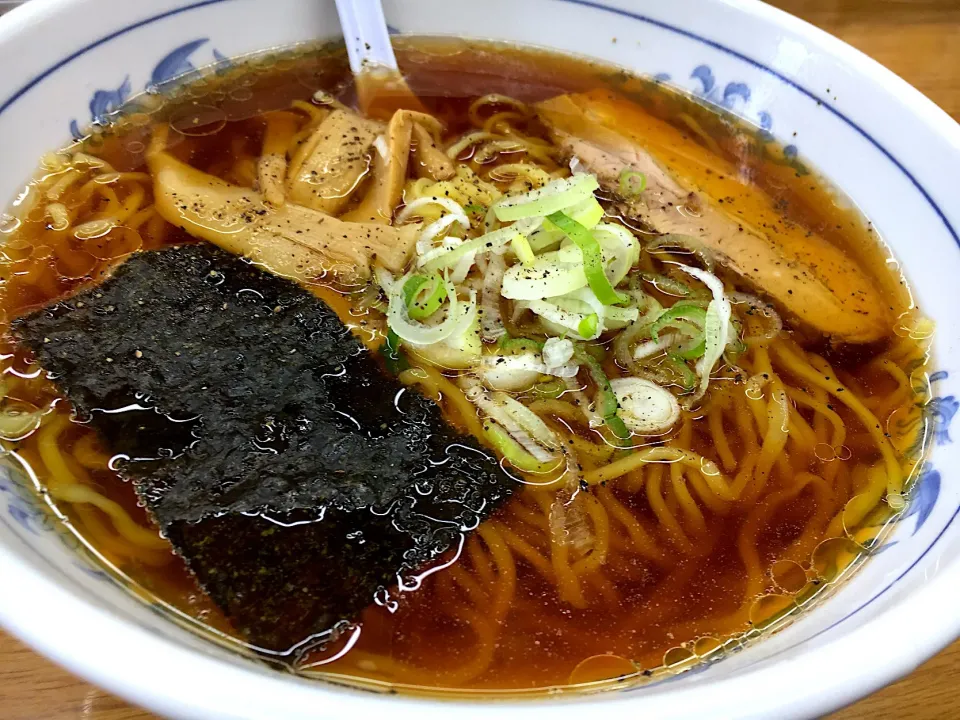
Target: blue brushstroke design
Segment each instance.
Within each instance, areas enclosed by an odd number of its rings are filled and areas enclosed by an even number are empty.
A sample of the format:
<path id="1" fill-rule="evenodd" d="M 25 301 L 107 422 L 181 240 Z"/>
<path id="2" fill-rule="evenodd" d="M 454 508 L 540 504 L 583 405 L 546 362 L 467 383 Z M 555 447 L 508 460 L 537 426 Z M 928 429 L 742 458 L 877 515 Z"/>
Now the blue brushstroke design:
<path id="1" fill-rule="evenodd" d="M 155 67 L 151 76 L 150 85 L 159 86 L 173 79 L 196 71 L 196 68 L 190 60 L 190 55 L 203 45 L 208 42 L 210 38 L 200 38 L 179 46 L 166 55 Z"/>
<path id="2" fill-rule="evenodd" d="M 79 562 L 74 562 L 73 565 L 91 578 L 101 581 L 110 581 L 111 577 L 107 573 L 102 570 L 97 569 Z"/>
<path id="3" fill-rule="evenodd" d="M 209 42 L 209 38 L 198 38 L 179 46 L 167 54 L 155 65 L 145 89 L 149 92 L 156 92 L 158 88 L 175 80 L 188 80 L 199 71 L 189 57 L 199 48 Z M 95 91 L 90 103 L 91 121 L 95 124 L 106 124 L 110 114 L 116 111 L 129 99 L 132 87 L 129 74 L 115 91 L 99 89 Z M 233 61 L 213 47 L 212 54 L 216 63 L 216 73 L 221 74 L 233 67 Z M 69 124 L 71 136 L 76 140 L 81 140 L 85 137 L 77 120 L 73 118 Z"/>
<path id="4" fill-rule="evenodd" d="M 736 99 L 739 98 L 745 103 L 749 102 L 751 98 L 751 92 L 749 88 L 745 83 L 739 82 L 732 82 L 727 84 L 723 92 L 722 106 L 729 109 L 734 108 Z"/>
<path id="5" fill-rule="evenodd" d="M 949 434 L 949 428 L 960 406 L 960 402 L 952 395 L 941 397 L 935 397 L 926 405 L 925 410 L 931 422 L 934 440 L 939 447 L 953 442 Z"/>
<path id="6" fill-rule="evenodd" d="M 715 85 L 715 79 L 712 71 L 710 67 L 706 65 L 700 65 L 695 67 L 691 74 L 691 78 L 701 81 L 702 89 L 697 93 L 707 97 L 712 91 Z"/>
<path id="7" fill-rule="evenodd" d="M 131 88 L 130 78 L 128 74 L 116 90 L 106 90 L 100 89 L 96 90 L 89 105 L 91 118 L 94 123 L 105 123 L 108 115 L 120 108 L 129 97 Z"/>
<path id="8" fill-rule="evenodd" d="M 928 519 L 939 497 L 941 486 L 941 477 L 940 472 L 931 467 L 925 468 L 924 472 L 917 481 L 917 485 L 914 489 L 911 506 L 906 517 L 916 514 L 917 520 L 913 535 L 922 528 Z"/>
<path id="9" fill-rule="evenodd" d="M 28 509 L 18 504 L 11 502 L 8 506 L 8 514 L 22 527 L 33 535 L 40 535 L 39 530 L 34 524 L 35 514 Z"/>

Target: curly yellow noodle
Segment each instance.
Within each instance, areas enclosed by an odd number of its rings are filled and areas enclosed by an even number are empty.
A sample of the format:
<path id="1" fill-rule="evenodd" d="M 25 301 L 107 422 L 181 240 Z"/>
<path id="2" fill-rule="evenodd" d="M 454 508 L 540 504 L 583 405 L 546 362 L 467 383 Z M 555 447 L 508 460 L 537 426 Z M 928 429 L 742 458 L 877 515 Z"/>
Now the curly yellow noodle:
<path id="1" fill-rule="evenodd" d="M 466 542 L 466 550 L 475 572 L 479 577 L 481 582 L 488 585 L 492 584 L 494 580 L 494 570 L 489 559 L 480 546 L 480 542 L 475 535 L 471 535 Z"/>
<path id="2" fill-rule="evenodd" d="M 49 474 L 47 481 L 47 489 L 55 499 L 73 504 L 85 503 L 95 506 L 110 517 L 116 529 L 126 540 L 135 545 L 152 549 L 168 549 L 168 543 L 153 530 L 138 525 L 119 504 L 105 497 L 86 484 L 82 484 L 70 469 L 59 447 L 59 437 L 70 421 L 68 416 L 61 414 L 55 414 L 38 430 L 36 443 L 39 454 Z M 89 482 L 89 478 L 84 477 L 85 482 Z"/>
<path id="3" fill-rule="evenodd" d="M 669 472 L 672 488 L 680 509 L 687 520 L 693 527 L 694 533 L 701 536 L 707 534 L 707 525 L 702 511 L 687 487 L 686 475 L 682 466 L 678 464 L 674 464 L 669 467 Z"/>
<path id="4" fill-rule="evenodd" d="M 684 468 L 683 471 L 688 481 L 704 505 L 712 512 L 718 515 L 724 515 L 728 513 L 730 509 L 730 502 L 716 495 L 705 482 L 701 474 L 693 471 L 688 468 Z"/>
<path id="5" fill-rule="evenodd" d="M 473 406 L 458 387 L 440 373 L 437 369 L 427 365 L 420 365 L 404 371 L 399 376 L 400 381 L 407 385 L 418 385 L 423 388 L 428 396 L 439 402 L 447 401 L 456 413 L 457 418 L 465 429 L 480 440 L 485 437 L 482 424 Z"/>
<path id="6" fill-rule="evenodd" d="M 646 447 L 638 450 L 606 465 L 584 474 L 583 480 L 591 485 L 615 479 L 644 464 L 660 462 L 667 463 L 681 463 L 701 472 L 708 483 L 715 492 L 726 499 L 733 499 L 728 483 L 715 463 L 692 451 L 673 447 Z"/>
<path id="7" fill-rule="evenodd" d="M 479 125 L 483 131 L 489 133 L 493 134 L 498 132 L 497 124 L 503 123 L 505 127 L 505 132 L 509 132 L 510 125 L 508 121 L 515 120 L 524 120 L 526 116 L 521 113 L 513 111 L 503 111 L 491 115 Z"/>
<path id="8" fill-rule="evenodd" d="M 903 405 L 914 392 L 910 381 L 903 369 L 889 359 L 881 358 L 869 364 L 870 366 L 888 374 L 896 382 L 897 386 L 895 391 L 879 398 L 873 411 L 880 417 L 886 417 L 897 407 Z"/>
<path id="9" fill-rule="evenodd" d="M 760 451 L 757 459 L 752 483 L 748 485 L 744 499 L 748 501 L 756 498 L 764 489 L 774 464 L 780 458 L 786 444 L 788 436 L 788 428 L 789 408 L 785 393 L 779 381 L 775 379 L 770 382 L 770 398 L 767 405 L 766 424 L 766 429 Z"/>
<path id="10" fill-rule="evenodd" d="M 757 431 L 749 405 L 749 401 L 744 392 L 733 399 L 738 436 L 746 446 L 746 454 L 753 454 L 758 450 Z"/>
<path id="11" fill-rule="evenodd" d="M 509 548 L 525 560 L 547 580 L 553 583 L 554 579 L 553 570 L 549 561 L 537 549 L 506 525 L 496 520 L 491 520 L 486 524 L 494 526 L 501 535 Z"/>
<path id="12" fill-rule="evenodd" d="M 723 423 L 723 409 L 719 404 L 715 404 L 707 414 L 707 420 L 714 446 L 720 459 L 722 466 L 727 472 L 731 472 L 735 470 L 737 466 L 737 461 L 731 449 Z"/>
<path id="13" fill-rule="evenodd" d="M 856 494 L 834 517 L 827 529 L 826 534 L 831 537 L 835 536 L 842 537 L 846 531 L 852 532 L 864 519 L 870 511 L 876 507 L 883 497 L 885 489 L 889 494 L 889 480 L 885 477 L 884 468 L 879 465 L 875 465 L 866 469 L 864 475 L 866 479 L 865 485 L 855 490 Z"/>
<path id="14" fill-rule="evenodd" d="M 109 462 L 110 456 L 104 453 L 96 447 L 98 441 L 97 436 L 93 433 L 85 433 L 74 443 L 71 449 L 72 455 L 80 464 L 89 469 L 102 470 L 107 469 L 107 463 Z"/>
<path id="15" fill-rule="evenodd" d="M 777 344 L 774 349 L 774 354 L 789 372 L 823 389 L 854 412 L 874 441 L 883 458 L 886 469 L 888 502 L 893 506 L 898 506 L 902 503 L 903 475 L 899 462 L 890 443 L 885 436 L 882 427 L 874 415 L 845 387 L 839 383 L 834 374 L 829 371 L 823 375 L 817 371 L 808 363 L 783 344 Z"/>
<path id="16" fill-rule="evenodd" d="M 685 554 L 695 554 L 695 548 L 680 525 L 675 516 L 664 500 L 661 489 L 664 471 L 664 465 L 654 464 L 646 467 L 646 496 L 651 508 L 671 541 Z"/>
<path id="17" fill-rule="evenodd" d="M 140 210 L 132 216 L 129 219 L 124 225 L 132 230 L 137 231 L 142 225 L 153 217 L 156 213 L 155 207 L 151 205 Z"/>
<path id="18" fill-rule="evenodd" d="M 491 93 L 480 97 L 472 102 L 468 109 L 468 117 L 473 125 L 478 126 L 482 126 L 484 121 L 481 115 L 481 111 L 485 106 L 492 105 L 498 105 L 510 107 L 521 117 L 529 117 L 533 113 L 526 104 L 511 97 L 504 95 L 495 93 Z"/>
<path id="19" fill-rule="evenodd" d="M 788 422 L 788 441 L 798 449 L 811 454 L 817 442 L 816 434 L 813 429 L 803 416 L 798 412 L 790 412 Z M 786 391 L 785 386 L 782 390 Z"/>
<path id="20" fill-rule="evenodd" d="M 629 536 L 637 553 L 658 563 L 664 563 L 663 553 L 657 546 L 652 537 L 633 513 L 621 503 L 617 499 L 609 488 L 601 486 L 596 489 L 597 497 L 611 517 L 618 521 L 626 529 Z"/>
<path id="21" fill-rule="evenodd" d="M 45 197 L 48 201 L 56 201 L 60 199 L 64 193 L 84 175 L 76 168 L 71 167 L 65 171 L 51 184 L 46 188 Z"/>

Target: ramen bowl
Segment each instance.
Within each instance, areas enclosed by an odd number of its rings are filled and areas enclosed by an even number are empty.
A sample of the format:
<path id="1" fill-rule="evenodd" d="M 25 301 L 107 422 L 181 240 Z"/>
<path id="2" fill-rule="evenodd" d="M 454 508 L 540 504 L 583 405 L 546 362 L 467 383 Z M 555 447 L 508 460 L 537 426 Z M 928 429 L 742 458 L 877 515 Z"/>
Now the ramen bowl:
<path id="1" fill-rule="evenodd" d="M 960 565 L 954 556 L 960 542 L 960 489 L 950 478 L 960 453 L 951 436 L 951 422 L 959 406 L 957 356 L 960 244 L 956 188 L 960 182 L 960 126 L 909 85 L 853 49 L 796 19 L 756 2 L 685 0 L 669 3 L 568 0 L 462 2 L 450 0 L 386 1 L 386 18 L 393 33 L 488 38 L 586 55 L 657 79 L 735 114 L 809 162 L 846 193 L 892 249 L 925 311 L 937 326 L 930 398 L 923 411 L 931 447 L 898 522 L 860 567 L 821 600 L 754 642 L 729 645 L 719 658 L 657 682 L 590 695 L 573 693 L 525 700 L 443 700 L 366 692 L 277 672 L 165 609 L 104 564 L 66 528 L 12 453 L 6 459 L 0 478 L 0 620 L 5 628 L 68 669 L 139 705 L 176 718 L 361 717 L 386 712 L 400 718 L 483 717 L 494 711 L 508 717 L 546 710 L 556 717 L 581 717 L 586 704 L 617 716 L 813 717 L 842 706 L 902 676 L 960 635 L 960 619 L 952 606 L 960 586 Z M 35 0 L 0 20 L 0 126 L 4 149 L 0 195 L 12 201 L 40 156 L 107 115 L 134 94 L 220 60 L 339 35 L 333 2 L 230 0 L 141 0 L 100 0 L 95 13 L 81 0 Z"/>

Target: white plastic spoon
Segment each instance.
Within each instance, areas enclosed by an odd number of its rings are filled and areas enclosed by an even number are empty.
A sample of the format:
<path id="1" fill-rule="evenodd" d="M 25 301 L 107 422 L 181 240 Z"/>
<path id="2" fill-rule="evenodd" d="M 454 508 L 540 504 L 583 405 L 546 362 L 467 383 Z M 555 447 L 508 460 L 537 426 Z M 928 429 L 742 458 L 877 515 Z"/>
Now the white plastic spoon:
<path id="1" fill-rule="evenodd" d="M 389 117 L 397 108 L 423 110 L 423 106 L 409 88 L 399 70 L 391 43 L 385 18 L 380 0 L 335 0 L 352 72 L 355 77 L 360 108 L 366 115 L 376 117 Z"/>

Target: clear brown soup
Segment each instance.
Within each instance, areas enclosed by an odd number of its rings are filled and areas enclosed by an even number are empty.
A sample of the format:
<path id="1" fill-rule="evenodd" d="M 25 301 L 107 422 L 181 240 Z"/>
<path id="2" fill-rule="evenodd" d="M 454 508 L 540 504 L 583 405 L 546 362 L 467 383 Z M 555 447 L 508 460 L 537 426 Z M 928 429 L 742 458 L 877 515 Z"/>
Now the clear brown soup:
<path id="1" fill-rule="evenodd" d="M 489 45 L 403 39 L 397 57 L 410 86 L 446 129 L 446 142 L 478 128 L 468 112 L 475 99 L 495 92 L 528 104 L 564 93 L 610 87 L 701 145 L 779 201 L 782 218 L 752 218 L 756 225 L 787 220 L 820 234 L 866 268 L 899 320 L 881 343 L 837 349 L 791 325 L 769 345 L 747 351 L 736 376 L 664 440 L 708 458 L 731 475 L 764 442 L 757 417 L 767 414 L 767 397 L 744 397 L 744 379 L 771 366 L 779 375 L 798 418 L 764 488 L 734 503 L 703 503 L 694 480 L 672 465 L 654 464 L 589 488 L 587 512 L 605 547 L 603 557 L 572 562 L 582 597 L 577 604 L 564 599 L 551 558 L 548 491 L 526 486 L 467 539 L 460 559 L 425 578 L 418 592 L 395 594 L 384 604 L 372 603 L 338 641 L 297 661 L 298 670 L 320 676 L 432 691 L 526 691 L 588 683 L 634 682 L 720 656 L 820 596 L 854 562 L 894 517 L 867 470 L 881 459 L 876 445 L 858 414 L 784 366 L 780 346 L 822 371 L 826 367 L 878 417 L 907 476 L 919 453 L 926 347 L 908 336 L 915 317 L 902 278 L 889 271 L 888 253 L 870 226 L 806 166 L 764 136 L 699 102 L 658 85 L 585 60 Z M 356 98 L 342 51 L 314 48 L 257 59 L 179 87 L 162 103 L 152 96 L 135 102 L 83 143 L 81 150 L 108 162 L 122 176 L 97 185 L 87 174 L 58 193 L 76 225 L 127 204 L 132 208 L 123 227 L 110 230 L 97 256 L 68 231 L 58 230 L 40 204 L 28 211 L 3 247 L 1 308 L 6 322 L 99 280 L 129 250 L 196 242 L 151 211 L 151 189 L 144 154 L 156 124 L 172 124 L 172 152 L 194 166 L 241 186 L 253 186 L 264 133 L 264 113 L 310 102 L 319 89 L 351 106 Z M 115 503 L 144 529 L 153 527 L 132 488 L 107 467 L 109 459 L 90 428 L 70 421 L 70 406 L 8 337 L 2 351 L 8 402 L 41 409 L 56 404 L 39 429 L 21 442 L 3 441 L 31 466 L 74 532 L 139 593 L 230 637 L 230 624 L 196 586 L 183 563 L 162 541 L 131 543 L 115 526 L 117 512 L 102 504 L 71 500 L 70 487 L 83 486 Z M 365 312 L 332 287 L 317 292 L 353 325 Z M 45 191 L 64 173 L 48 160 L 32 192 Z M 529 137 L 548 139 L 535 119 L 519 125 Z M 681 527 L 680 538 L 664 525 L 663 506 Z M 685 513 L 684 492 L 692 493 L 700 518 Z M 834 447 L 835 417 L 846 431 L 842 447 Z M 623 373 L 609 353 L 603 364 L 610 377 Z M 595 440 L 591 429 L 573 425 L 571 432 L 586 441 Z M 446 407 L 452 423 L 464 425 L 454 407 Z M 637 536 L 649 537 L 652 546 L 641 552 Z M 311 115 L 296 109 L 305 127 Z M 481 171 L 512 159 L 500 157 Z M 867 507 L 849 509 L 854 497 Z"/>

